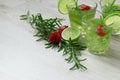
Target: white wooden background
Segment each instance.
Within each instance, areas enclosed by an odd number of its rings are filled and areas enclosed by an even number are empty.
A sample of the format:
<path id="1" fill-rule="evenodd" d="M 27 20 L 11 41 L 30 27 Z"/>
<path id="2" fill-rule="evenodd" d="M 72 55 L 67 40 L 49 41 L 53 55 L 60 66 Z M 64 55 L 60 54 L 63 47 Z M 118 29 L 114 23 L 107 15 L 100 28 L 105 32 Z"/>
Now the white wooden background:
<path id="1" fill-rule="evenodd" d="M 29 10 L 32 13 L 36 13 L 40 12 L 45 18 L 58 17 L 65 18 L 66 20 L 63 24 L 69 24 L 68 16 L 60 14 L 57 9 L 57 0 L 0 0 L 0 80 L 120 80 L 120 37 L 118 38 L 112 38 L 110 46 L 110 48 L 107 55 L 105 56 L 98 56 L 90 54 L 87 50 L 83 52 L 83 57 L 88 59 L 82 64 L 85 64 L 88 68 L 88 70 L 84 71 L 77 70 L 75 71 L 70 71 L 69 68 L 72 65 L 65 62 L 63 55 L 62 57 L 62 51 L 61 53 L 57 53 L 57 51 L 53 49 L 45 49 L 44 42 L 35 42 L 36 38 L 34 36 L 33 38 L 34 31 L 26 22 L 22 21 L 19 20 L 19 16 Z M 81 0 L 81 2 L 86 2 L 89 0 Z M 116 1 L 120 2 L 119 0 Z"/>

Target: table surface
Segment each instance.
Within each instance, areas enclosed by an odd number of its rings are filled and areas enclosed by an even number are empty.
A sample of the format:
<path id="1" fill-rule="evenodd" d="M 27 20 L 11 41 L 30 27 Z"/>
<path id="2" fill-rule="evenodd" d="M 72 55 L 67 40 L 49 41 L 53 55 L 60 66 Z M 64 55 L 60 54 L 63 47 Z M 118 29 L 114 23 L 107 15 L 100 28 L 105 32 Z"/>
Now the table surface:
<path id="1" fill-rule="evenodd" d="M 58 53 L 57 50 L 51 49 L 45 49 L 45 45 L 44 47 L 45 41 L 39 42 L 34 41 L 38 38 L 33 37 L 34 31 L 30 26 L 30 25 L 23 21 L 20 21 L 19 18 L 20 15 L 25 13 L 29 10 L 32 13 L 41 13 L 45 18 L 58 17 L 64 18 L 67 20 L 62 24 L 69 24 L 68 16 L 60 14 L 57 9 L 57 0 L 0 0 L 0 80 L 120 80 L 120 41 L 117 37 L 116 39 L 115 37 L 111 39 L 110 47 L 107 55 L 105 56 L 98 56 L 90 54 L 87 50 L 82 52 L 83 53 L 83 57 L 88 59 L 83 63 L 83 64 L 88 67 L 88 70 L 84 71 L 77 70 L 73 71 L 68 70 L 72 65 L 67 63 L 64 59 L 65 57 L 62 56 L 62 52 Z M 88 0 L 80 0 L 85 2 Z"/>

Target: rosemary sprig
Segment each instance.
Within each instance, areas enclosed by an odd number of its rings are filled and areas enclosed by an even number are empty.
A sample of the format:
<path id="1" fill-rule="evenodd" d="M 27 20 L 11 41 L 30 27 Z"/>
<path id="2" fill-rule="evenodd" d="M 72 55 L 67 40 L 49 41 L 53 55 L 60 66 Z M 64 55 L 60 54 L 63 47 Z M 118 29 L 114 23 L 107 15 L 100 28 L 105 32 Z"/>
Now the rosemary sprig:
<path id="1" fill-rule="evenodd" d="M 88 69 L 82 64 L 81 63 L 81 62 L 87 60 L 85 59 L 80 59 L 81 53 L 81 51 L 86 49 L 86 47 L 84 43 L 81 43 L 76 41 L 72 41 L 71 39 L 67 41 L 66 41 L 62 39 L 62 41 L 58 44 L 60 45 L 51 44 L 53 43 L 48 43 L 46 44 L 46 48 L 51 48 L 49 47 L 53 48 L 57 47 L 58 48 L 58 52 L 63 51 L 63 55 L 65 56 L 65 55 L 69 57 L 65 58 L 65 59 L 68 63 L 72 63 L 70 62 L 74 63 L 74 66 L 70 68 L 70 70 L 77 69 L 83 69 L 81 70 L 86 69 Z"/>
<path id="2" fill-rule="evenodd" d="M 43 19 L 43 18 L 39 12 L 37 15 L 33 15 L 33 13 L 31 16 L 28 10 L 27 14 L 19 16 L 21 17 L 21 20 L 25 20 L 37 31 L 35 35 L 33 35 L 39 38 L 37 41 L 42 40 L 47 40 L 48 42 L 49 35 L 51 31 L 53 31 L 57 30 L 57 29 L 61 24 L 62 26 L 61 21 L 64 20 L 59 18 L 55 18 L 53 19 L 54 18 L 47 19 Z"/>
<path id="3" fill-rule="evenodd" d="M 115 4 L 116 0 L 112 0 L 114 1 L 111 3 L 106 3 L 106 5 L 103 5 L 101 4 L 102 13 L 101 11 L 102 14 L 103 19 L 104 18 L 110 14 L 114 12 L 120 12 L 120 10 Z M 102 3 L 102 2 L 101 1 L 101 3 Z"/>
<path id="4" fill-rule="evenodd" d="M 45 40 L 48 42 L 44 45 L 46 45 L 46 48 L 58 48 L 58 52 L 63 51 L 63 55 L 69 56 L 68 57 L 64 59 L 69 63 L 72 63 L 70 62 L 74 63 L 74 65 L 71 69 L 70 67 L 70 70 L 77 69 L 87 69 L 81 62 L 87 59 L 80 59 L 81 53 L 82 50 L 86 49 L 86 48 L 85 44 L 84 44 L 79 41 L 72 41 L 71 39 L 67 41 L 66 41 L 63 39 L 61 39 L 61 42 L 57 44 L 51 43 L 47 40 L 49 40 L 49 35 L 51 31 L 55 31 L 59 28 L 58 27 L 62 25 L 61 22 L 64 19 L 57 18 L 43 19 L 42 15 L 39 12 L 37 15 L 33 15 L 33 13 L 31 16 L 29 12 L 27 12 L 27 14 L 19 16 L 21 17 L 21 20 L 26 20 L 33 28 L 34 29 L 37 31 L 35 35 L 35 36 L 39 38 L 37 41 L 44 40 Z"/>

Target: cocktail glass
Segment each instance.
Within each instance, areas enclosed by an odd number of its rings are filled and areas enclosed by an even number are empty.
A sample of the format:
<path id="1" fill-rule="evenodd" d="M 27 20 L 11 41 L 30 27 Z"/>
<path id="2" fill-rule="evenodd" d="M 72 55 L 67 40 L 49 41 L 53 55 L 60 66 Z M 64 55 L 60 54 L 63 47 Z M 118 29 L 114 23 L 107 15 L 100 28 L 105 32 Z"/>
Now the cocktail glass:
<path id="1" fill-rule="evenodd" d="M 77 7 L 74 8 L 69 5 L 67 5 L 67 8 L 68 8 L 68 15 L 69 15 L 70 25 L 71 25 L 71 27 L 75 27 L 81 30 L 80 30 L 82 33 L 86 33 L 84 32 L 84 29 L 82 25 L 82 18 L 84 15 L 86 15 L 86 14 L 91 14 L 91 15 L 89 15 L 89 17 L 88 18 L 94 18 L 95 17 L 96 9 L 97 8 L 97 4 L 94 2 L 91 1 L 88 4 L 85 3 L 85 5 L 89 5 L 91 8 L 89 10 L 83 10 L 80 8 L 81 5 L 77 5 Z M 83 3 L 84 4 L 84 3 Z M 91 14 L 92 13 L 92 14 Z"/>
<path id="2" fill-rule="evenodd" d="M 108 26 L 104 26 L 106 25 L 102 24 L 102 20 L 100 19 L 94 19 L 96 18 L 91 19 L 87 19 L 87 18 L 89 15 L 87 17 L 87 15 L 83 17 L 82 23 L 83 23 L 86 34 L 85 37 L 87 47 L 89 52 L 95 54 L 104 54 L 108 51 L 110 39 L 111 39 L 112 32 L 112 28 Z M 106 34 L 107 35 L 103 36 L 98 35 L 96 31 L 98 26 L 100 25 L 104 25 L 103 26 L 106 32 Z"/>

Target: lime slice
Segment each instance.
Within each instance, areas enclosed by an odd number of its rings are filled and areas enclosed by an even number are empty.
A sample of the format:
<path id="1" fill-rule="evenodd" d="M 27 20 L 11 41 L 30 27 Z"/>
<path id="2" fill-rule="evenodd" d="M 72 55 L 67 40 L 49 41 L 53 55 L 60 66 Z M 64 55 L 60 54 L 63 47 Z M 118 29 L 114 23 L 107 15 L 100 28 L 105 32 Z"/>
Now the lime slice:
<path id="1" fill-rule="evenodd" d="M 62 33 L 62 38 L 66 40 L 70 40 L 69 39 L 73 40 L 77 40 L 80 36 L 80 30 L 74 27 L 69 27 L 65 29 Z"/>
<path id="2" fill-rule="evenodd" d="M 118 13 L 115 13 L 111 14 L 104 19 L 106 20 L 104 20 L 106 25 L 109 27 L 112 27 L 113 28 L 113 32 L 119 32 L 120 30 L 120 14 Z"/>
<path id="3" fill-rule="evenodd" d="M 63 14 L 67 14 L 68 13 L 67 6 L 69 6 L 73 8 L 76 7 L 77 3 L 78 0 L 59 0 L 58 3 L 58 8 L 59 12 Z"/>

